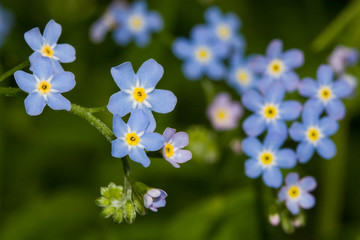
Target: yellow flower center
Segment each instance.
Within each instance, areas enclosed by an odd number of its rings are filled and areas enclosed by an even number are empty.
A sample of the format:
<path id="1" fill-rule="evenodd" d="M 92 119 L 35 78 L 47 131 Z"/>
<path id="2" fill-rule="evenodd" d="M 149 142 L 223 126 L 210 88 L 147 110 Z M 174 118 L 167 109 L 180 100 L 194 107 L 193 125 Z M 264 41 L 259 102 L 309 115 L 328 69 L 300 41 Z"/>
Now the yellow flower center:
<path id="1" fill-rule="evenodd" d="M 307 132 L 307 136 L 309 140 L 309 141 L 314 142 L 318 141 L 321 136 L 321 131 L 320 133 L 319 129 L 312 127 L 313 128 L 309 128 Z"/>
<path id="2" fill-rule="evenodd" d="M 133 94 L 135 100 L 139 102 L 143 102 L 147 96 L 147 95 L 144 88 L 135 88 Z"/>
<path id="3" fill-rule="evenodd" d="M 43 46 L 41 51 L 43 56 L 45 56 L 51 58 L 53 57 L 54 52 L 52 48 L 48 45 L 44 46 Z"/>
<path id="4" fill-rule="evenodd" d="M 165 154 L 167 158 L 169 158 L 174 154 L 173 150 L 173 146 L 170 144 L 166 144 L 165 149 Z"/>
<path id="5" fill-rule="evenodd" d="M 284 66 L 283 61 L 279 60 L 280 59 L 276 59 L 272 61 L 271 61 L 268 67 L 268 71 L 271 75 L 275 76 L 279 76 L 284 70 Z"/>
<path id="6" fill-rule="evenodd" d="M 262 153 L 260 157 L 261 162 L 265 165 L 270 165 L 274 160 L 274 158 L 272 154 L 268 152 L 264 152 L 266 153 Z"/>
<path id="7" fill-rule="evenodd" d="M 143 30 L 144 26 L 144 20 L 142 16 L 138 15 L 132 15 L 134 16 L 130 17 L 129 21 L 130 29 L 136 32 L 138 32 L 142 30 Z"/>
<path id="8" fill-rule="evenodd" d="M 216 30 L 217 34 L 218 35 L 220 39 L 226 40 L 230 38 L 231 33 L 229 28 L 228 26 L 224 24 L 220 24 L 217 28 Z"/>
<path id="9" fill-rule="evenodd" d="M 45 94 L 49 93 L 51 88 L 51 84 L 44 80 L 39 83 L 37 88 L 38 90 L 41 94 Z"/>
<path id="10" fill-rule="evenodd" d="M 300 191 L 299 187 L 295 186 L 291 186 L 288 191 L 288 194 L 291 198 L 295 198 L 299 196 L 300 192 Z"/>
<path id="11" fill-rule="evenodd" d="M 242 69 L 238 69 L 240 70 L 237 70 L 236 74 L 236 78 L 239 83 L 243 85 L 248 85 L 250 82 L 249 75 L 248 77 L 248 72 Z"/>
<path id="12" fill-rule="evenodd" d="M 332 92 L 332 90 L 328 87 L 325 86 L 325 87 L 320 88 L 318 94 L 318 95 L 321 100 L 326 102 L 327 101 L 331 99 L 333 95 Z"/>
<path id="13" fill-rule="evenodd" d="M 206 47 L 200 47 L 198 48 L 197 49 L 195 55 L 196 55 L 196 59 L 200 62 L 204 63 L 210 61 L 211 57 L 211 51 Z"/>
<path id="14" fill-rule="evenodd" d="M 227 114 L 226 111 L 222 110 L 218 110 L 217 113 L 217 118 L 221 120 L 224 120 L 222 119 L 226 118 Z"/>
<path id="15" fill-rule="evenodd" d="M 263 111 L 265 118 L 269 119 L 273 119 L 277 117 L 278 112 L 276 107 L 273 105 L 269 105 L 263 108 L 265 109 Z"/>
<path id="16" fill-rule="evenodd" d="M 126 141 L 129 145 L 136 146 L 140 140 L 140 139 L 137 135 L 136 133 L 128 133 L 126 136 Z"/>

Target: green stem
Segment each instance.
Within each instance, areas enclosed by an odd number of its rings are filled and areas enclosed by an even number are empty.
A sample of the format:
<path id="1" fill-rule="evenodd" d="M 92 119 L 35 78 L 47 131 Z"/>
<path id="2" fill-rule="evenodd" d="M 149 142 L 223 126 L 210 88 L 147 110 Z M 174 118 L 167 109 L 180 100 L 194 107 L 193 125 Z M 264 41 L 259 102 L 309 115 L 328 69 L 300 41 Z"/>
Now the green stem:
<path id="1" fill-rule="evenodd" d="M 123 164 L 124 178 L 124 185 L 125 199 L 131 199 L 132 197 L 132 184 L 130 175 L 131 171 L 130 170 L 130 166 L 127 158 L 125 157 L 124 157 L 121 159 Z"/>
<path id="2" fill-rule="evenodd" d="M 13 97 L 18 96 L 24 93 L 21 89 L 17 88 L 7 87 L 0 87 L 0 94 L 10 97 Z"/>
<path id="3" fill-rule="evenodd" d="M 258 226 L 260 237 L 260 239 L 269 239 L 269 235 L 266 228 L 267 224 L 266 217 L 265 219 L 265 214 L 267 214 L 267 211 L 265 210 L 264 203 L 263 199 L 264 199 L 263 191 L 262 186 L 262 182 L 260 178 L 254 181 L 255 195 L 255 200 L 257 208 L 256 209 L 256 213 L 258 222 Z"/>
<path id="4" fill-rule="evenodd" d="M 0 82 L 4 80 L 15 73 L 14 72 L 18 71 L 16 70 L 20 70 L 30 65 L 30 64 L 29 60 L 27 60 L 23 62 L 9 70 L 1 75 L 0 76 Z"/>
<path id="5" fill-rule="evenodd" d="M 215 94 L 215 89 L 213 83 L 212 84 L 211 80 L 205 78 L 200 81 L 201 82 L 201 86 L 203 89 L 207 103 L 208 104 L 210 104 L 213 99 L 213 98 Z"/>

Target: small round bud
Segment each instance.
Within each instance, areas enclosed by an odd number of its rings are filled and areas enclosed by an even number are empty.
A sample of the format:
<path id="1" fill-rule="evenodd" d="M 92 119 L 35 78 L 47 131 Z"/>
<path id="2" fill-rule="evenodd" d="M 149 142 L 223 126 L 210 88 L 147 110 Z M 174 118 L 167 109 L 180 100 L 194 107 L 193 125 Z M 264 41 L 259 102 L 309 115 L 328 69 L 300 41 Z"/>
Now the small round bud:
<path id="1" fill-rule="evenodd" d="M 132 201 L 128 200 L 124 205 L 123 211 L 124 215 L 124 218 L 127 223 L 133 223 L 135 220 L 136 216 L 135 207 Z"/>
<path id="2" fill-rule="evenodd" d="M 108 207 L 106 207 L 102 210 L 101 215 L 106 218 L 108 218 L 114 214 L 116 210 L 116 207 L 110 206 Z"/>
<path id="3" fill-rule="evenodd" d="M 133 204 L 134 202 L 136 212 L 142 215 L 145 215 L 146 212 L 145 209 L 143 202 L 143 199 L 138 196 L 137 194 L 133 194 Z"/>
<path id="4" fill-rule="evenodd" d="M 104 197 L 99 197 L 101 198 L 96 199 L 95 203 L 99 206 L 101 207 L 105 207 L 110 205 L 111 203 L 112 202 L 108 199 Z"/>
<path id="5" fill-rule="evenodd" d="M 113 214 L 113 218 L 114 222 L 119 223 L 121 223 L 123 220 L 124 215 L 123 212 L 124 211 L 122 207 L 119 207 L 116 211 L 114 215 Z"/>

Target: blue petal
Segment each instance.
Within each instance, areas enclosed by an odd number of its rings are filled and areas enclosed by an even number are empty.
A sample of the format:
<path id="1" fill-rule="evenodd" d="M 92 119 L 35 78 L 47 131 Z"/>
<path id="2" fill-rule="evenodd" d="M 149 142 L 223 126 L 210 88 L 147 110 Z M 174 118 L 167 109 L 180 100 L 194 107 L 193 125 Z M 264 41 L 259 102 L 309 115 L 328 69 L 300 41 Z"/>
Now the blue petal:
<path id="1" fill-rule="evenodd" d="M 127 133 L 128 129 L 128 127 L 119 115 L 115 114 L 113 118 L 113 131 L 116 137 L 118 138 L 122 138 Z"/>
<path id="2" fill-rule="evenodd" d="M 265 75 L 258 81 L 257 86 L 259 90 L 262 94 L 265 94 L 270 86 L 275 82 L 273 78 L 269 76 Z M 279 84 L 279 82 L 276 83 Z"/>
<path id="3" fill-rule="evenodd" d="M 142 110 L 145 112 L 149 119 L 149 124 L 147 128 L 146 127 L 146 132 L 153 132 L 155 130 L 156 126 L 156 122 L 152 112 L 150 108 L 143 108 Z"/>
<path id="4" fill-rule="evenodd" d="M 324 107 L 322 103 L 316 99 L 309 99 L 304 105 L 302 117 L 302 120 L 305 126 L 313 125 L 317 124 L 318 120 L 324 109 Z"/>
<path id="5" fill-rule="evenodd" d="M 262 172 L 262 168 L 258 161 L 254 160 L 255 159 L 250 159 L 245 162 L 245 175 L 246 175 L 251 178 L 255 178 L 259 177 Z"/>
<path id="6" fill-rule="evenodd" d="M 193 52 L 193 48 L 192 46 L 186 38 L 180 37 L 181 38 L 177 38 L 172 45 L 172 50 L 175 56 L 181 59 L 186 59 L 191 56 L 192 56 Z"/>
<path id="7" fill-rule="evenodd" d="M 292 172 L 288 174 L 287 175 L 285 179 L 286 186 L 287 185 L 292 185 L 296 184 L 299 180 L 299 176 L 298 173 L 294 172 Z"/>
<path id="8" fill-rule="evenodd" d="M 161 149 L 164 145 L 165 141 L 163 136 L 157 133 L 145 133 L 144 135 L 140 137 L 140 143 L 144 146 L 147 151 L 156 151 Z"/>
<path id="9" fill-rule="evenodd" d="M 119 91 L 111 96 L 109 100 L 109 102 L 107 106 L 108 110 L 113 114 L 118 114 L 122 117 L 131 112 L 132 108 L 133 101 L 132 97 L 128 94 L 123 92 L 124 91 Z"/>
<path id="10" fill-rule="evenodd" d="M 50 93 L 52 94 L 48 94 L 47 97 L 48 103 L 47 101 L 48 106 L 54 110 L 63 110 L 70 111 L 71 107 L 71 102 L 60 94 L 61 93 Z"/>
<path id="11" fill-rule="evenodd" d="M 224 15 L 224 19 L 233 30 L 237 30 L 239 29 L 241 25 L 241 21 L 237 15 L 235 13 L 231 12 L 229 13 L 227 13 L 225 17 Z"/>
<path id="12" fill-rule="evenodd" d="M 302 105 L 297 101 L 292 100 L 284 102 L 280 105 L 280 112 L 281 118 L 287 121 L 292 121 L 298 118 L 300 115 L 302 109 Z"/>
<path id="13" fill-rule="evenodd" d="M 276 134 L 284 138 L 285 140 L 287 137 L 287 127 L 284 121 L 280 120 L 275 121 L 271 122 L 270 121 L 268 128 L 268 133 L 271 134 Z"/>
<path id="14" fill-rule="evenodd" d="M 267 69 L 268 65 L 268 60 L 264 57 L 260 55 L 258 55 L 253 57 L 249 64 L 250 68 L 255 72 L 260 74 L 264 73 Z"/>
<path id="15" fill-rule="evenodd" d="M 172 111 L 175 107 L 177 100 L 176 96 L 170 91 L 166 90 L 155 89 L 155 90 L 148 94 L 148 95 L 147 99 L 151 106 L 152 110 L 152 111 L 160 113 L 168 113 Z"/>
<path id="16" fill-rule="evenodd" d="M 222 59 L 227 57 L 229 52 L 229 46 L 219 41 L 218 43 L 216 40 L 216 45 L 214 41 L 214 43 L 211 48 L 211 51 L 217 59 Z"/>
<path id="17" fill-rule="evenodd" d="M 211 36 L 212 38 L 212 33 L 207 26 L 198 24 L 193 27 L 190 33 L 190 38 L 196 43 L 207 43 L 209 40 Z"/>
<path id="18" fill-rule="evenodd" d="M 291 71 L 290 71 L 282 74 L 281 78 L 281 82 L 284 84 L 286 91 L 291 92 L 295 91 L 298 88 L 299 84 L 299 77 L 295 72 Z"/>
<path id="19" fill-rule="evenodd" d="M 307 177 L 302 178 L 299 182 L 299 186 L 302 190 L 307 191 L 311 191 L 315 189 L 317 185 L 317 183 L 314 177 L 307 176 Z"/>
<path id="20" fill-rule="evenodd" d="M 182 148 L 186 147 L 189 143 L 189 137 L 187 133 L 183 132 L 177 132 L 179 133 L 175 133 L 172 137 L 172 141 L 173 145 L 177 147 L 178 148 Z"/>
<path id="21" fill-rule="evenodd" d="M 159 81 L 162 77 L 164 73 L 164 70 L 162 66 L 153 59 L 149 59 L 143 63 L 139 69 L 136 74 L 138 77 L 140 81 L 140 85 L 145 88 L 145 89 L 154 88 Z"/>
<path id="22" fill-rule="evenodd" d="M 266 54 L 268 57 L 275 58 L 279 58 L 281 56 L 282 52 L 283 45 L 282 41 L 278 39 L 273 39 L 269 44 L 266 50 Z"/>
<path id="23" fill-rule="evenodd" d="M 317 95 L 318 87 L 317 83 L 311 78 L 305 78 L 300 82 L 299 87 L 299 92 L 301 96 L 308 97 L 312 97 Z"/>
<path id="24" fill-rule="evenodd" d="M 207 73 L 209 78 L 213 80 L 220 80 L 225 76 L 226 72 L 225 66 L 220 62 L 213 62 L 207 66 Z"/>
<path id="25" fill-rule="evenodd" d="M 131 113 L 131 114 L 127 124 L 130 126 L 131 131 L 138 133 L 143 132 L 145 131 L 149 124 L 149 118 L 143 110 L 139 109 L 135 110 Z"/>
<path id="26" fill-rule="evenodd" d="M 299 199 L 299 205 L 304 209 L 308 209 L 312 208 L 315 204 L 315 200 L 314 196 L 308 193 L 302 193 Z"/>
<path id="27" fill-rule="evenodd" d="M 336 151 L 336 146 L 333 141 L 328 138 L 322 138 L 324 139 L 320 139 L 316 147 L 318 154 L 322 157 L 326 159 L 330 159 L 334 157 L 336 155 L 337 149 Z"/>
<path id="28" fill-rule="evenodd" d="M 300 211 L 300 209 L 297 202 L 291 200 L 287 200 L 286 203 L 286 205 L 289 210 L 293 215 L 297 215 Z"/>
<path id="29" fill-rule="evenodd" d="M 198 80 L 203 75 L 204 71 L 203 66 L 197 62 L 193 61 L 186 61 L 188 62 L 184 62 L 184 63 L 182 66 L 183 73 L 184 73 L 186 77 L 190 80 Z"/>
<path id="30" fill-rule="evenodd" d="M 284 201 L 286 199 L 288 190 L 288 187 L 284 186 L 286 187 L 282 187 L 279 192 L 278 194 L 278 198 L 280 201 Z"/>
<path id="31" fill-rule="evenodd" d="M 144 149 L 137 148 L 133 147 L 135 148 L 131 148 L 129 155 L 130 159 L 141 164 L 145 167 L 148 167 L 150 165 L 150 161 L 145 152 Z"/>
<path id="32" fill-rule="evenodd" d="M 115 29 L 115 31 L 113 33 L 113 37 L 115 42 L 119 45 L 123 46 L 129 44 L 129 43 L 131 40 L 132 35 L 130 31 L 126 28 L 118 27 L 120 28 Z"/>
<path id="33" fill-rule="evenodd" d="M 59 61 L 53 58 L 51 60 L 52 64 L 52 68 L 54 76 L 56 74 L 65 72 L 61 65 Z"/>
<path id="34" fill-rule="evenodd" d="M 262 96 L 257 92 L 253 90 L 248 90 L 242 97 L 242 102 L 245 107 L 246 108 L 254 112 L 258 112 L 262 107 L 264 104 L 264 100 Z"/>
<path id="35" fill-rule="evenodd" d="M 125 141 L 121 139 L 117 139 L 112 141 L 112 153 L 111 151 L 112 156 L 113 156 L 117 158 L 121 158 L 129 154 L 129 151 L 128 146 L 125 142 Z"/>
<path id="36" fill-rule="evenodd" d="M 52 63 L 50 59 L 48 58 L 42 57 L 38 57 L 40 58 L 37 58 L 36 62 L 33 63 L 32 67 L 34 75 L 36 75 L 41 80 L 46 80 L 50 78 L 53 74 L 52 69 Z"/>
<path id="37" fill-rule="evenodd" d="M 43 36 L 45 39 L 47 44 L 48 44 L 51 46 L 55 45 L 57 42 L 61 34 L 62 29 L 60 24 L 56 23 L 54 20 L 50 20 L 45 27 L 44 31 Z"/>
<path id="38" fill-rule="evenodd" d="M 321 86 L 322 85 L 327 85 L 331 84 L 333 80 L 333 76 L 334 74 L 333 70 L 330 66 L 326 65 L 322 65 L 318 68 L 317 73 L 317 79 Z"/>
<path id="39" fill-rule="evenodd" d="M 150 41 L 151 37 L 150 33 L 146 31 L 142 31 L 135 35 L 135 41 L 136 45 L 140 47 L 144 47 L 148 45 Z"/>
<path id="40" fill-rule="evenodd" d="M 36 92 L 29 94 L 25 100 L 25 107 L 27 114 L 33 116 L 41 114 L 43 110 L 46 105 L 46 102 L 42 95 Z"/>
<path id="41" fill-rule="evenodd" d="M 326 136 L 330 136 L 334 135 L 337 131 L 339 127 L 339 125 L 336 121 L 329 117 L 325 117 L 321 118 L 319 123 L 322 133 Z"/>
<path id="42" fill-rule="evenodd" d="M 163 135 L 166 142 L 167 142 L 173 137 L 176 132 L 176 129 L 175 129 L 168 127 L 164 130 Z"/>
<path id="43" fill-rule="evenodd" d="M 296 155 L 294 151 L 290 149 L 283 149 L 279 151 L 278 152 L 276 158 L 276 164 L 281 168 L 289 169 L 295 167 L 296 163 Z"/>
<path id="44" fill-rule="evenodd" d="M 40 50 L 41 50 L 44 40 L 40 32 L 39 28 L 34 28 L 30 30 L 26 32 L 25 32 L 24 36 L 27 43 L 31 48 L 31 49 L 35 51 Z"/>
<path id="45" fill-rule="evenodd" d="M 272 168 L 268 168 L 264 169 L 263 177 L 264 183 L 268 186 L 273 188 L 277 188 L 281 186 L 282 182 L 282 174 L 279 168 L 275 167 L 270 167 Z"/>
<path id="46" fill-rule="evenodd" d="M 63 63 L 69 63 L 74 61 L 76 57 L 75 56 L 76 52 L 73 46 L 72 46 L 68 44 L 57 44 L 55 48 L 54 49 L 54 56 L 60 59 L 58 60 Z"/>
<path id="47" fill-rule="evenodd" d="M 76 83 L 74 74 L 70 72 L 61 72 L 63 73 L 55 74 L 54 77 L 51 81 L 51 86 L 54 90 L 55 89 L 61 93 L 63 92 L 67 92 L 73 89 Z"/>
<path id="48" fill-rule="evenodd" d="M 262 150 L 262 145 L 260 141 L 256 138 L 252 137 L 248 137 L 242 141 L 242 148 L 245 154 L 249 156 L 254 159 L 258 159 L 257 158 L 259 154 Z"/>
<path id="49" fill-rule="evenodd" d="M 243 123 L 243 128 L 245 132 L 248 136 L 257 136 L 264 132 L 266 125 L 265 120 L 261 117 L 258 115 L 252 114 L 254 115 L 249 116 Z"/>
<path id="50" fill-rule="evenodd" d="M 270 132 L 265 136 L 264 143 L 264 148 L 274 151 L 277 151 L 283 144 L 286 139 L 283 134 L 281 134 L 274 132 Z"/>
<path id="51" fill-rule="evenodd" d="M 303 65 L 304 61 L 304 55 L 302 51 L 297 49 L 289 49 L 291 50 L 287 50 L 283 55 L 283 59 L 286 66 L 292 68 L 290 69 L 297 68 Z"/>
<path id="52" fill-rule="evenodd" d="M 29 74 L 21 70 L 19 70 L 14 73 L 14 77 L 16 82 L 20 89 L 21 89 L 26 92 L 30 93 L 35 90 L 36 90 L 37 84 L 36 80 L 32 74 Z"/>
<path id="53" fill-rule="evenodd" d="M 136 83 L 138 78 L 134 72 L 132 65 L 129 61 L 119 65 L 111 68 L 111 73 L 113 78 L 118 86 L 121 90 L 131 90 Z"/>
<path id="54" fill-rule="evenodd" d="M 339 80 L 335 82 L 332 87 L 334 95 L 338 98 L 342 98 L 350 96 L 353 91 L 352 87 L 349 84 L 349 83 L 344 80 Z"/>
<path id="55" fill-rule="evenodd" d="M 305 132 L 306 130 L 302 123 L 296 122 L 294 122 L 289 129 L 289 133 L 291 138 L 296 141 L 298 142 L 306 140 L 305 139 Z"/>
<path id="56" fill-rule="evenodd" d="M 266 91 L 265 98 L 266 102 L 273 103 L 280 103 L 283 99 L 285 95 L 285 90 L 282 84 L 278 83 L 279 82 L 275 82 L 269 86 Z"/>
<path id="57" fill-rule="evenodd" d="M 214 6 L 209 8 L 205 11 L 204 16 L 205 20 L 210 23 L 215 24 L 221 21 L 222 15 L 221 10 L 217 7 Z"/>
<path id="58" fill-rule="evenodd" d="M 175 163 L 183 163 L 189 161 L 192 157 L 192 153 L 188 150 L 177 150 L 174 156 L 176 158 L 173 160 L 177 162 Z"/>
<path id="59" fill-rule="evenodd" d="M 334 100 L 329 101 L 326 107 L 326 112 L 328 113 L 329 117 L 333 118 L 335 120 L 340 120 L 344 118 L 346 110 L 344 105 L 341 101 L 337 99 L 332 99 Z"/>
<path id="60" fill-rule="evenodd" d="M 297 151 L 297 156 L 299 160 L 300 163 L 305 163 L 309 161 L 313 155 L 315 150 L 313 145 L 311 143 L 307 142 L 302 142 L 297 146 L 296 153 Z"/>
<path id="61" fill-rule="evenodd" d="M 158 12 L 154 11 L 149 11 L 147 17 L 147 24 L 150 30 L 157 32 L 161 30 L 162 29 L 164 24 L 163 25 L 163 20 L 161 16 Z"/>

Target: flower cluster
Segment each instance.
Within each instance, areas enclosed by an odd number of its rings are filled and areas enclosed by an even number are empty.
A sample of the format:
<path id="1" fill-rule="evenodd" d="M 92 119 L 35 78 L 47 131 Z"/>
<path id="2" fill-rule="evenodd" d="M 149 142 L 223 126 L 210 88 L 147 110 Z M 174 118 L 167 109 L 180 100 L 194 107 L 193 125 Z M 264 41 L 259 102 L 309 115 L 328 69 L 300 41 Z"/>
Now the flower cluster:
<path id="1" fill-rule="evenodd" d="M 113 30 L 113 37 L 115 42 L 122 46 L 128 44 L 132 39 L 140 47 L 144 47 L 148 45 L 150 41 L 152 32 L 158 32 L 162 30 L 163 26 L 163 21 L 161 15 L 155 11 L 150 11 L 147 9 L 147 5 L 145 1 L 136 1 L 129 5 L 125 2 L 120 0 L 114 0 L 109 6 L 103 16 L 93 24 L 90 30 L 90 37 L 93 42 L 97 43 L 102 41 L 109 30 Z"/>

